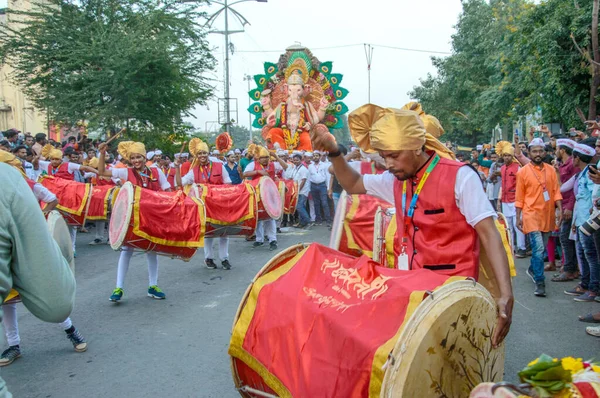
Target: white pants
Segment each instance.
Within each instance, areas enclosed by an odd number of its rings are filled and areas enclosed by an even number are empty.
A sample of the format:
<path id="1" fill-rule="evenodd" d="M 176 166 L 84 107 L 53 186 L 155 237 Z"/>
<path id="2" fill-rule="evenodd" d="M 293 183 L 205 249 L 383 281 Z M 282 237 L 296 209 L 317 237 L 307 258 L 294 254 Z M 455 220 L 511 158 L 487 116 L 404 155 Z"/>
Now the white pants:
<path id="1" fill-rule="evenodd" d="M 264 236 L 266 235 L 269 242 L 277 241 L 276 230 L 276 221 L 273 219 L 264 220 L 258 221 L 256 229 L 256 242 L 264 242 Z"/>
<path id="2" fill-rule="evenodd" d="M 4 327 L 6 339 L 9 346 L 20 345 L 20 339 L 18 327 L 17 308 L 16 303 L 10 303 L 2 305 L 3 313 L 4 313 L 2 321 Z M 69 329 L 72 325 L 71 319 L 69 317 L 64 321 L 58 324 L 64 330 Z"/>
<path id="3" fill-rule="evenodd" d="M 218 238 L 219 242 L 219 256 L 222 262 L 223 261 L 228 259 L 229 237 L 225 236 Z M 216 238 L 205 238 L 204 247 L 204 256 L 205 260 L 208 259 L 214 259 L 213 244 Z"/>
<path id="4" fill-rule="evenodd" d="M 72 242 L 72 246 L 74 253 L 76 250 L 76 242 L 77 228 L 74 226 L 69 226 L 69 230 L 71 237 Z"/>
<path id="5" fill-rule="evenodd" d="M 106 222 L 107 221 L 96 221 L 95 223 L 96 229 L 95 234 L 95 238 L 103 240 L 104 238 L 104 233 Z"/>
<path id="6" fill-rule="evenodd" d="M 124 286 L 124 281 L 128 270 L 131 257 L 133 254 L 133 249 L 128 247 L 122 247 L 118 264 L 118 269 L 116 287 L 122 289 Z M 148 265 L 149 282 L 149 286 L 157 285 L 158 273 L 158 265 L 157 254 L 154 252 L 146 252 L 146 256 Z"/>
<path id="7" fill-rule="evenodd" d="M 513 242 L 516 242 L 516 249 L 522 250 L 526 250 L 525 236 L 517 227 L 517 223 L 516 212 L 514 203 L 506 203 L 502 202 L 502 214 L 506 217 L 508 224 L 509 228 L 513 235 Z"/>
<path id="8" fill-rule="evenodd" d="M 314 199 L 311 197 L 310 196 L 308 200 L 309 206 L 310 219 L 313 224 L 316 220 L 316 215 L 315 210 Z"/>

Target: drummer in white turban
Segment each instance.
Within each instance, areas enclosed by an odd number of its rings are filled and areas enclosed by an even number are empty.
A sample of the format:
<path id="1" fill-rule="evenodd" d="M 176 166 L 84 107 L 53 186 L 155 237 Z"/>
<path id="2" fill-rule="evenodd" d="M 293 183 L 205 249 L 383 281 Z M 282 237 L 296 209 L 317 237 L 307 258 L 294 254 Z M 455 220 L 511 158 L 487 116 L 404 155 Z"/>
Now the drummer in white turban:
<path id="1" fill-rule="evenodd" d="M 312 131 L 313 148 L 327 150 L 337 179 L 344 189 L 350 194 L 370 194 L 394 204 L 396 209 L 399 245 L 398 268 L 408 270 L 424 268 L 446 275 L 478 277 L 480 241 L 487 253 L 496 253 L 489 258 L 500 292 L 497 301 L 499 310 L 498 323 L 491 341 L 495 347 L 500 344 L 509 330 L 512 316 L 513 296 L 507 255 L 495 223 L 496 213 L 487 198 L 476 173 L 470 168 L 453 160 L 454 154 L 427 131 L 419 113 L 404 109 L 384 108 L 368 103 L 350 114 L 348 119 L 352 137 L 361 149 L 368 153 L 376 151 L 383 157 L 388 171 L 379 175 L 361 175 L 351 168 L 341 154 L 333 136 L 325 132 Z"/>

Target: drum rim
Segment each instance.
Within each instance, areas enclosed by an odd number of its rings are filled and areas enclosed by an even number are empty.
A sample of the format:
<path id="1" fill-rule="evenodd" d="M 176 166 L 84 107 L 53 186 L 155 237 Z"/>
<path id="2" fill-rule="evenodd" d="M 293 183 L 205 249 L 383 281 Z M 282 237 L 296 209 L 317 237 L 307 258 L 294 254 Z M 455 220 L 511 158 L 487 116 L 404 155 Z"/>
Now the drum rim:
<path id="1" fill-rule="evenodd" d="M 256 274 L 251 281 L 243 295 L 234 317 L 231 329 L 232 333 L 250 294 L 252 288 L 257 279 L 270 271 L 273 266 L 277 263 L 279 259 L 285 256 L 290 256 L 290 259 L 294 257 L 308 247 L 310 245 L 306 243 L 299 243 L 289 247 L 273 256 Z M 230 355 L 229 354 L 231 372 L 234 384 L 241 396 L 246 397 L 252 397 L 252 396 L 241 391 L 242 383 L 236 368 L 235 363 L 236 358 Z"/>
<path id="2" fill-rule="evenodd" d="M 259 189 L 260 200 L 262 201 L 264 210 L 268 214 L 270 218 L 277 220 L 282 217 L 283 213 L 283 203 L 280 202 L 280 206 L 273 206 L 279 209 L 279 215 L 275 215 L 263 204 L 268 203 L 265 201 L 265 197 L 263 197 L 263 192 L 265 192 L 264 185 L 267 184 L 271 184 L 278 193 L 278 197 L 281 202 L 281 194 L 279 190 L 278 185 L 270 177 L 264 176 L 260 178 L 258 185 Z"/>
<path id="3" fill-rule="evenodd" d="M 380 396 L 385 397 L 390 397 L 397 396 L 398 392 L 394 390 L 394 386 L 401 385 L 407 379 L 409 367 L 400 367 L 401 360 L 409 360 L 417 354 L 418 344 L 411 344 L 416 332 L 422 324 L 425 317 L 433 306 L 439 306 L 441 299 L 448 297 L 453 293 L 459 291 L 471 291 L 475 295 L 488 302 L 492 308 L 497 309 L 496 303 L 492 296 L 486 288 L 473 280 L 457 280 L 446 283 L 434 290 L 433 294 L 426 297 L 422 300 L 414 311 L 402 326 L 402 330 L 390 354 L 395 360 L 393 364 L 385 370 L 384 377 L 381 387 Z M 502 359 L 504 357 L 504 343 L 496 350 L 501 350 Z"/>
<path id="4" fill-rule="evenodd" d="M 115 240 L 110 239 L 110 243 L 113 250 L 117 250 L 121 247 L 129 228 L 128 227 L 129 223 L 130 224 L 133 211 L 134 191 L 134 187 L 131 182 L 127 181 L 121 188 L 115 200 L 115 208 L 121 196 L 128 195 L 127 210 L 125 214 L 125 217 L 121 218 L 121 222 L 120 225 L 122 226 Z M 111 217 L 111 222 L 109 225 L 109 238 L 110 236 L 110 224 L 112 224 L 117 217 Z"/>
<path id="5" fill-rule="evenodd" d="M 338 250 L 340 245 L 344 223 L 345 216 L 347 209 L 347 200 L 348 196 L 347 191 L 343 190 L 338 201 L 338 205 L 335 213 L 332 225 L 332 231 L 330 237 L 330 241 L 328 247 L 333 249 Z M 335 221 L 339 221 L 338 225 Z"/>
<path id="6" fill-rule="evenodd" d="M 383 209 L 379 205 L 375 213 L 374 220 L 373 246 L 372 257 L 373 260 L 379 263 L 379 259 L 383 246 L 381 242 L 384 242 L 385 240 L 385 236 L 383 237 L 383 241 L 381 239 L 381 232 L 383 220 Z"/>
<path id="7" fill-rule="evenodd" d="M 68 226 L 62 215 L 57 210 L 53 210 L 48 213 L 47 224 L 48 230 L 53 239 L 59 247 L 63 256 L 68 263 L 73 273 L 75 272 L 74 255 L 72 246 L 72 242 L 68 233 Z M 56 239 L 55 234 L 59 229 L 59 228 L 63 228 L 69 238 L 69 243 L 64 247 L 61 246 L 60 242 Z M 67 253 L 64 253 L 66 249 Z"/>
<path id="8" fill-rule="evenodd" d="M 104 221 L 108 219 L 111 208 L 110 203 L 113 192 L 116 187 L 108 185 L 92 185 L 91 188 L 87 208 L 85 213 L 86 215 L 85 220 L 98 221 Z M 88 215 L 91 202 L 94 196 L 94 190 L 100 187 L 109 187 L 104 196 L 104 207 L 106 215 L 105 217 L 93 216 L 89 217 Z"/>

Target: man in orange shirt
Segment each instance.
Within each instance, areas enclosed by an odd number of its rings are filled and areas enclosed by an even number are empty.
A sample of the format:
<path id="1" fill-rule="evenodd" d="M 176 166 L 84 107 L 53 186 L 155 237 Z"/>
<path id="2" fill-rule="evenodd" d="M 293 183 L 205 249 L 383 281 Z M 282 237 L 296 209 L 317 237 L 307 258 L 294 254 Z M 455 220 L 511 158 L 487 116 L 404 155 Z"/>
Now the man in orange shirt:
<path id="1" fill-rule="evenodd" d="M 528 234 L 531 242 L 532 250 L 531 264 L 527 272 L 536 285 L 534 295 L 545 298 L 544 252 L 550 233 L 556 229 L 556 208 L 559 212 L 558 219 L 559 225 L 562 215 L 562 198 L 556 173 L 553 167 L 543 162 L 545 154 L 545 145 L 542 139 L 534 138 L 529 145 L 529 154 L 532 161 L 517 172 L 517 184 L 515 205 L 517 212 L 517 226 L 524 234 Z"/>

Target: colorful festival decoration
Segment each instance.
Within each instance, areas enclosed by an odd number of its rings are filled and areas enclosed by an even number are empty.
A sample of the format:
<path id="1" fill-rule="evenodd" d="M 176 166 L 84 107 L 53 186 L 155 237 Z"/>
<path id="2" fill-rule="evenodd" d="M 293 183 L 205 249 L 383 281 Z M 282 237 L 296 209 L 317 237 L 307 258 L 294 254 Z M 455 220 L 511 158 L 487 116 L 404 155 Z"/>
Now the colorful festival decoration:
<path id="1" fill-rule="evenodd" d="M 343 76 L 338 73 L 332 73 L 332 62 L 321 62 L 307 49 L 297 44 L 287 48 L 277 64 L 265 62 L 263 74 L 253 76 L 257 87 L 248 93 L 255 102 L 247 109 L 255 116 L 253 127 L 262 129 L 262 135 L 269 149 L 276 148 L 275 144 L 288 150 L 312 150 L 309 133 L 312 129 L 329 130 L 341 128 L 343 124 L 342 115 L 348 112 L 348 108 L 343 101 L 349 91 L 340 86 Z"/>

